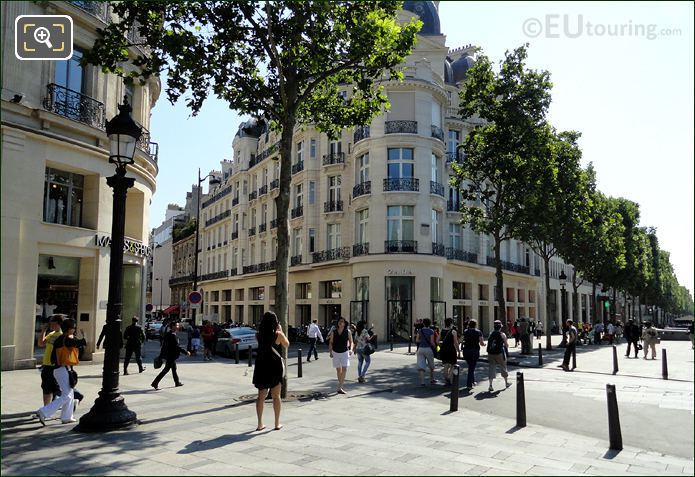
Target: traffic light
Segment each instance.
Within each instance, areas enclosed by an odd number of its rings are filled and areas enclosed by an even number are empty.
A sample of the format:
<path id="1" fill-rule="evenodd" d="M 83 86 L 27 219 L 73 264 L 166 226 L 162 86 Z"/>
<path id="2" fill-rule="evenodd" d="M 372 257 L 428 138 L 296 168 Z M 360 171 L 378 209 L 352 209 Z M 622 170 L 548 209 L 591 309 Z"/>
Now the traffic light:
<path id="1" fill-rule="evenodd" d="M 604 307 L 607 311 L 610 307 L 610 300 L 606 299 L 604 302 Z"/>

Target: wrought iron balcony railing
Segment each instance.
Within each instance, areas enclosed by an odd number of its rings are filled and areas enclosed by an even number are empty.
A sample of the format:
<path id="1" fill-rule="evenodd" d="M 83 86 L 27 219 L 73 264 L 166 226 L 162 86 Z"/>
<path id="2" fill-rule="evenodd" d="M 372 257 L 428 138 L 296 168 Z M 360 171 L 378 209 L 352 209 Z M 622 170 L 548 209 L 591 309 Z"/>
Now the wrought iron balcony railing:
<path id="1" fill-rule="evenodd" d="M 360 126 L 358 127 L 357 127 L 354 133 L 353 139 L 355 144 L 360 141 L 362 140 L 370 137 L 370 126 Z"/>
<path id="2" fill-rule="evenodd" d="M 279 187 L 279 179 L 275 179 L 270 182 L 270 188 L 271 190 L 280 188 Z"/>
<path id="3" fill-rule="evenodd" d="M 332 200 L 334 201 L 328 201 L 324 202 L 324 213 L 335 212 L 342 212 L 343 210 L 343 201 L 341 200 L 336 200 L 338 201 Z"/>
<path id="4" fill-rule="evenodd" d="M 477 254 L 467 251 L 455 248 L 449 247 L 446 250 L 446 255 L 447 259 L 455 260 L 464 261 L 472 263 L 477 263 Z"/>
<path id="5" fill-rule="evenodd" d="M 385 121 L 385 134 L 407 133 L 412 134 L 417 134 L 417 121 L 399 120 L 392 121 Z"/>
<path id="6" fill-rule="evenodd" d="M 260 272 L 259 271 L 259 269 L 258 264 L 253 264 L 251 265 L 247 265 L 242 267 L 243 269 L 243 274 L 254 273 Z"/>
<path id="7" fill-rule="evenodd" d="M 295 255 L 290 258 L 290 266 L 294 266 L 299 265 L 302 263 L 302 255 Z"/>
<path id="8" fill-rule="evenodd" d="M 277 228 L 278 224 L 278 220 L 277 218 L 275 219 L 271 219 L 270 224 L 270 228 L 271 230 Z"/>
<path id="9" fill-rule="evenodd" d="M 418 242 L 413 240 L 386 240 L 384 243 L 384 253 L 417 253 L 418 246 Z"/>
<path id="10" fill-rule="evenodd" d="M 108 7 L 108 3 L 99 1 L 84 1 L 75 0 L 68 2 L 88 12 L 106 23 L 110 23 L 110 19 Z"/>
<path id="11" fill-rule="evenodd" d="M 248 236 L 250 237 L 255 235 L 256 233 L 256 227 L 250 227 L 248 230 Z"/>
<path id="12" fill-rule="evenodd" d="M 228 277 L 229 270 L 224 270 L 218 272 L 210 273 L 203 275 L 200 279 L 201 282 L 204 281 L 217 279 L 224 278 Z"/>
<path id="13" fill-rule="evenodd" d="M 56 84 L 52 83 L 47 85 L 47 95 L 43 101 L 43 105 L 46 110 L 67 118 L 90 126 L 101 130 L 105 130 L 105 109 L 104 104 L 86 95 L 77 92 Z"/>
<path id="14" fill-rule="evenodd" d="M 446 163 L 450 163 L 454 162 L 461 163 L 463 162 L 464 154 L 462 150 L 458 150 L 454 151 L 450 151 L 446 153 Z"/>
<path id="15" fill-rule="evenodd" d="M 367 242 L 365 243 L 357 244 L 353 245 L 352 255 L 355 257 L 363 255 L 368 255 L 369 253 L 369 243 Z"/>
<path id="16" fill-rule="evenodd" d="M 431 125 L 431 136 L 442 141 L 444 141 L 444 133 L 441 127 L 435 125 Z"/>
<path id="17" fill-rule="evenodd" d="M 180 284 L 185 283 L 192 283 L 193 281 L 193 274 L 185 276 L 179 277 L 177 277 L 169 279 L 169 285 L 171 286 Z"/>
<path id="18" fill-rule="evenodd" d="M 304 164 L 303 160 L 292 165 L 291 169 L 291 173 L 294 174 L 301 172 L 304 168 Z"/>
<path id="19" fill-rule="evenodd" d="M 233 231 L 231 234 L 231 240 L 235 240 L 238 239 L 239 234 L 238 231 Z"/>
<path id="20" fill-rule="evenodd" d="M 332 152 L 323 156 L 322 164 L 325 166 L 327 165 L 340 164 L 344 164 L 345 160 L 345 152 Z"/>
<path id="21" fill-rule="evenodd" d="M 301 205 L 296 207 L 291 210 L 291 218 L 297 218 L 303 216 L 303 205 L 302 207 Z"/>
<path id="22" fill-rule="evenodd" d="M 445 189 L 443 185 L 443 184 L 437 182 L 431 181 L 430 182 L 430 193 L 444 197 L 445 195 Z"/>
<path id="23" fill-rule="evenodd" d="M 317 263 L 329 261 L 340 260 L 345 260 L 350 258 L 350 247 L 340 247 L 334 249 L 326 250 L 319 252 L 313 252 L 312 255 L 313 263 Z"/>
<path id="24" fill-rule="evenodd" d="M 138 124 L 142 128 L 142 132 L 140 137 L 136 143 L 137 148 L 146 153 L 157 163 L 158 157 L 158 143 L 152 142 L 149 130 Z"/>
<path id="25" fill-rule="evenodd" d="M 257 191 L 252 191 L 254 192 L 249 193 L 248 198 L 249 202 L 250 201 L 257 199 Z"/>
<path id="26" fill-rule="evenodd" d="M 268 193 L 268 185 L 262 185 L 258 190 L 258 195 L 259 197 Z"/>
<path id="27" fill-rule="evenodd" d="M 237 196 L 232 199 L 232 207 L 233 207 L 239 204 L 239 197 Z"/>
<path id="28" fill-rule="evenodd" d="M 387 178 L 383 180 L 383 191 L 419 191 L 419 179 L 415 178 Z"/>
<path id="29" fill-rule="evenodd" d="M 441 256 L 445 256 L 446 254 L 446 250 L 444 245 L 439 243 L 433 242 L 432 243 L 432 254 L 434 255 Z"/>
<path id="30" fill-rule="evenodd" d="M 231 209 L 230 211 L 229 209 L 206 221 L 205 225 L 206 227 L 208 226 L 216 223 L 231 215 Z"/>
<path id="31" fill-rule="evenodd" d="M 230 185 L 216 194 L 212 197 L 204 202 L 202 204 L 201 208 L 205 208 L 212 204 L 213 203 L 231 193 L 232 188 L 231 185 Z"/>
<path id="32" fill-rule="evenodd" d="M 238 269 L 235 267 L 233 267 L 233 268 L 229 270 L 229 275 L 230 277 L 237 276 L 238 274 Z"/>
<path id="33" fill-rule="evenodd" d="M 371 181 L 365 181 L 367 182 L 360 183 L 354 186 L 353 189 L 353 198 L 359 196 L 371 194 Z"/>
<path id="34" fill-rule="evenodd" d="M 522 265 L 502 260 L 501 263 L 502 269 L 510 271 L 519 273 L 530 274 L 529 267 Z M 495 267 L 495 257 L 489 256 L 485 258 L 487 265 Z"/>
<path id="35" fill-rule="evenodd" d="M 267 225 L 266 223 L 262 223 L 258 226 L 258 230 L 259 234 L 261 233 L 265 233 L 267 229 Z"/>

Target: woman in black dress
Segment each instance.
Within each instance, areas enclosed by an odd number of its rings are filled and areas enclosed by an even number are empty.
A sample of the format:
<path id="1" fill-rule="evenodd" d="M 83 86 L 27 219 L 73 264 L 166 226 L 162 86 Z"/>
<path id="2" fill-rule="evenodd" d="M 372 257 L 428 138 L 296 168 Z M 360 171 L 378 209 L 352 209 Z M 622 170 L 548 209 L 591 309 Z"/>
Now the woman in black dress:
<path id="1" fill-rule="evenodd" d="M 257 334 L 258 348 L 253 377 L 253 384 L 258 390 L 258 395 L 256 403 L 256 409 L 258 421 L 257 432 L 265 428 L 262 419 L 264 403 L 270 389 L 272 397 L 275 420 L 275 430 L 281 429 L 280 419 L 281 403 L 280 394 L 282 380 L 285 368 L 281 355 L 283 346 L 288 347 L 289 341 L 282 331 L 276 315 L 272 312 L 266 312 L 263 316 Z"/>

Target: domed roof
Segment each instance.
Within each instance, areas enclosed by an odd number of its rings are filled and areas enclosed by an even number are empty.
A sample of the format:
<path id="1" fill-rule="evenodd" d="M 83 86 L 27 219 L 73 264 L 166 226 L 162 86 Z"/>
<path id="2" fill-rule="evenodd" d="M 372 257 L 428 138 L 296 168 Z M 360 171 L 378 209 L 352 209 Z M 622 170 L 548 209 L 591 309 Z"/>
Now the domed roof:
<path id="1" fill-rule="evenodd" d="M 258 124 L 257 119 L 253 118 L 245 122 L 241 123 L 235 136 L 242 138 L 247 137 L 259 138 L 262 133 L 262 124 Z"/>
<path id="2" fill-rule="evenodd" d="M 455 84 L 453 73 L 453 70 L 451 64 L 451 59 L 447 56 L 444 61 L 444 79 L 446 84 Z"/>
<path id="3" fill-rule="evenodd" d="M 403 9 L 416 14 L 423 23 L 422 27 L 419 34 L 424 35 L 440 35 L 440 21 L 437 9 L 432 1 L 405 1 L 403 5 Z"/>
<path id="4" fill-rule="evenodd" d="M 465 80 L 467 71 L 476 63 L 472 56 L 466 55 L 461 57 L 452 63 L 451 67 L 453 71 L 453 78 L 454 84 Z"/>

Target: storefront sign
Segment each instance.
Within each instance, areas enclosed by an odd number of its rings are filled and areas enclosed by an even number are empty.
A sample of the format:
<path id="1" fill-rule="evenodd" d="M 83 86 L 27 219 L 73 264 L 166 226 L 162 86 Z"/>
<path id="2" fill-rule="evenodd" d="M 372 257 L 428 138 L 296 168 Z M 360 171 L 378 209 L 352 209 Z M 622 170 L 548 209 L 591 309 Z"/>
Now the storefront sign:
<path id="1" fill-rule="evenodd" d="M 152 247 L 144 245 L 143 243 L 135 240 L 125 239 L 123 251 L 128 254 L 145 257 L 149 257 L 152 253 Z M 96 235 L 95 240 L 96 246 L 106 248 L 111 247 L 111 237 L 103 235 Z"/>
<path id="2" fill-rule="evenodd" d="M 386 272 L 387 275 L 397 276 L 398 275 L 409 276 L 413 275 L 413 274 L 412 270 L 408 269 L 387 269 Z"/>

